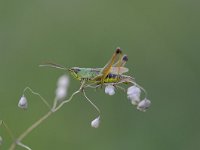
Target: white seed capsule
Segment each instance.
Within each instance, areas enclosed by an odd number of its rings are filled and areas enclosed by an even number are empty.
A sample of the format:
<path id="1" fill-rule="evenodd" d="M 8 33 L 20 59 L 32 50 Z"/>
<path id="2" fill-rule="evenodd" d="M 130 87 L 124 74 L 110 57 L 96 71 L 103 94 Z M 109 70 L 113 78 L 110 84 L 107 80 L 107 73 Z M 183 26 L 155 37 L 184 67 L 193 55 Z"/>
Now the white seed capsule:
<path id="1" fill-rule="evenodd" d="M 112 85 L 107 85 L 105 88 L 105 93 L 111 96 L 115 94 L 115 87 Z"/>
<path id="2" fill-rule="evenodd" d="M 137 109 L 144 112 L 150 107 L 151 103 L 151 101 L 145 98 L 145 99 L 140 102 L 137 107 Z"/>
<path id="3" fill-rule="evenodd" d="M 58 87 L 56 90 L 56 99 L 61 100 L 65 98 L 67 94 L 67 91 L 65 87 Z"/>
<path id="4" fill-rule="evenodd" d="M 130 99 L 132 104 L 135 105 L 137 105 L 140 101 L 140 96 L 141 92 L 140 88 L 139 88 L 136 86 L 132 86 L 130 87 L 129 87 L 127 91 L 127 95 L 128 99 Z"/>
<path id="5" fill-rule="evenodd" d="M 94 128 L 98 128 L 100 124 L 100 117 L 95 118 L 91 123 L 91 126 Z"/>
<path id="6" fill-rule="evenodd" d="M 57 84 L 58 87 L 68 87 L 69 83 L 69 77 L 66 75 L 61 75 L 63 76 L 59 77 Z"/>
<path id="7" fill-rule="evenodd" d="M 26 97 L 23 95 L 20 99 L 18 103 L 18 107 L 23 109 L 27 109 L 28 107 L 28 103 Z"/>
<path id="8" fill-rule="evenodd" d="M 136 94 L 140 95 L 141 91 L 140 88 L 139 88 L 136 86 L 133 86 L 129 87 L 127 91 L 127 95 Z"/>
<path id="9" fill-rule="evenodd" d="M 136 94 L 130 94 L 129 96 L 128 94 L 128 99 L 130 99 L 130 100 L 133 105 L 137 105 L 140 101 L 140 96 Z"/>
<path id="10" fill-rule="evenodd" d="M 69 77 L 66 75 L 62 75 L 58 80 L 57 84 L 57 88 L 55 94 L 56 92 L 56 99 L 59 100 L 59 101 L 64 99 L 67 95 L 68 88 L 69 84 Z"/>

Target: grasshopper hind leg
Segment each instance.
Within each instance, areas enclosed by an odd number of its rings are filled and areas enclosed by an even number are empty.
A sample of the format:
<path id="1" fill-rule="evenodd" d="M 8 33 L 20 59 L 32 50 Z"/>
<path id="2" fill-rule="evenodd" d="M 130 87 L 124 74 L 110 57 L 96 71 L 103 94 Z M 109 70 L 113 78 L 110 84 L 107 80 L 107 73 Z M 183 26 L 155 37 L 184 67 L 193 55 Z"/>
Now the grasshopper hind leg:
<path id="1" fill-rule="evenodd" d="M 102 76 L 101 79 L 101 83 L 103 86 L 104 81 L 106 77 L 110 72 L 111 68 L 113 65 L 117 60 L 117 59 L 121 59 L 122 55 L 122 51 L 119 47 L 117 48 L 116 49 L 116 50 L 109 61 L 108 62 L 103 68 L 101 71 Z M 120 58 L 117 57 L 120 56 Z"/>

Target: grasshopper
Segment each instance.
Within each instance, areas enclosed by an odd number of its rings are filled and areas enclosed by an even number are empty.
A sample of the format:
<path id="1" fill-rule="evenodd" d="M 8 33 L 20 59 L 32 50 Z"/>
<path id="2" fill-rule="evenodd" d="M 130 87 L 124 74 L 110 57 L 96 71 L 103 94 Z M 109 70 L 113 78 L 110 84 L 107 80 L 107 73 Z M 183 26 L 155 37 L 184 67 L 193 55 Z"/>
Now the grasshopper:
<path id="1" fill-rule="evenodd" d="M 128 61 L 128 57 L 122 53 L 122 50 L 118 47 L 113 54 L 107 63 L 103 68 L 85 68 L 75 67 L 67 68 L 61 65 L 56 64 L 52 63 L 47 63 L 39 66 L 47 66 L 60 69 L 66 70 L 70 72 L 70 73 L 73 77 L 81 82 L 81 86 L 80 86 L 79 90 L 75 91 L 68 100 L 62 101 L 58 107 L 54 110 L 57 110 L 64 104 L 72 100 L 73 96 L 80 92 L 82 92 L 89 103 L 96 109 L 99 114 L 99 117 L 96 118 L 98 121 L 100 116 L 100 110 L 87 96 L 84 89 L 89 87 L 90 88 L 96 88 L 101 87 L 105 85 L 105 93 L 111 95 L 115 94 L 115 88 L 119 88 L 123 90 L 123 91 L 127 93 L 127 98 L 130 99 L 130 100 L 133 105 L 137 105 L 137 109 L 144 112 L 148 109 L 151 103 L 152 102 L 145 97 L 147 97 L 147 93 L 145 89 L 136 83 L 134 78 L 132 76 L 126 75 L 125 75 L 129 70 L 128 68 L 124 67 L 127 61 Z M 124 84 L 133 84 L 127 90 L 123 87 L 118 84 Z M 141 102 L 141 91 L 143 91 L 145 95 L 144 94 L 144 98 Z M 96 128 L 98 126 L 91 124 L 92 126 Z M 55 105 L 56 107 L 56 102 Z"/>
<path id="2" fill-rule="evenodd" d="M 42 66 L 48 66 L 61 69 L 68 70 L 72 76 L 76 79 L 80 81 L 86 85 L 95 85 L 99 86 L 100 85 L 102 86 L 108 84 L 116 85 L 122 83 L 133 83 L 134 85 L 134 78 L 130 76 L 123 74 L 129 71 L 129 69 L 125 67 L 124 66 L 128 60 L 128 59 L 127 55 L 123 55 L 122 52 L 122 51 L 118 46 L 110 59 L 107 63 L 103 68 L 83 68 L 77 67 L 67 68 L 61 65 L 56 64 L 52 63 L 47 63 L 44 65 L 39 65 Z"/>

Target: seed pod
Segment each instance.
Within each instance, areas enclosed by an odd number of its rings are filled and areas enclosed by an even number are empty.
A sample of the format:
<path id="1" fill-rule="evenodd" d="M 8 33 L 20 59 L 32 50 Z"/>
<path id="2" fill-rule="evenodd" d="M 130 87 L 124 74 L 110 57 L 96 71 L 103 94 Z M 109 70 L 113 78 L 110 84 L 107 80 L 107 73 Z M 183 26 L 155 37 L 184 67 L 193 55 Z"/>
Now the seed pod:
<path id="1" fill-rule="evenodd" d="M 23 109 L 27 109 L 28 107 L 28 103 L 26 97 L 23 95 L 20 99 L 18 103 L 18 107 Z"/>
<path id="2" fill-rule="evenodd" d="M 91 123 L 91 126 L 94 128 L 98 128 L 100 124 L 100 117 L 95 118 Z"/>
<path id="3" fill-rule="evenodd" d="M 137 105 L 140 101 L 140 96 L 141 92 L 140 88 L 139 88 L 136 86 L 132 86 L 130 87 L 129 87 L 127 91 L 127 96 L 129 100 L 130 98 L 130 100 L 133 105 Z"/>
<path id="4" fill-rule="evenodd" d="M 115 87 L 112 85 L 107 85 L 105 88 L 105 93 L 111 96 L 115 94 Z"/>
<path id="5" fill-rule="evenodd" d="M 137 109 L 144 112 L 150 107 L 151 103 L 151 101 L 145 98 L 145 99 L 140 102 L 137 107 Z"/>

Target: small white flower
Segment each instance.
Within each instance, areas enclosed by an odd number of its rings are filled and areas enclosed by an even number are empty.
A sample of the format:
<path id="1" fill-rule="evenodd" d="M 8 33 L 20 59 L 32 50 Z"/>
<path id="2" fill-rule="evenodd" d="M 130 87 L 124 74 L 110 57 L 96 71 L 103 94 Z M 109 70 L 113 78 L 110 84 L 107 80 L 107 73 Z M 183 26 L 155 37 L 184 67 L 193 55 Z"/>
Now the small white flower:
<path id="1" fill-rule="evenodd" d="M 0 145 L 2 145 L 3 141 L 3 139 L 0 135 Z"/>
<path id="2" fill-rule="evenodd" d="M 140 96 L 141 92 L 140 88 L 139 88 L 136 86 L 132 86 L 130 87 L 129 87 L 127 91 L 127 95 L 128 99 L 130 99 L 132 104 L 135 105 L 137 105 L 140 101 Z"/>
<path id="3" fill-rule="evenodd" d="M 18 107 L 23 109 L 27 109 L 28 107 L 28 103 L 26 97 L 23 95 L 20 99 L 18 103 Z"/>
<path id="4" fill-rule="evenodd" d="M 96 118 L 91 122 L 91 126 L 94 128 L 98 128 L 100 124 L 100 116 Z"/>
<path id="5" fill-rule="evenodd" d="M 65 98 L 67 94 L 67 91 L 65 87 L 58 87 L 56 90 L 56 99 L 60 100 Z"/>
<path id="6" fill-rule="evenodd" d="M 61 75 L 63 76 L 59 77 L 57 84 L 58 87 L 68 87 L 69 83 L 69 77 L 66 75 Z"/>
<path id="7" fill-rule="evenodd" d="M 151 103 L 151 101 L 145 98 L 145 99 L 140 102 L 137 107 L 137 109 L 144 112 L 150 107 Z"/>
<path id="8" fill-rule="evenodd" d="M 112 85 L 107 85 L 105 88 L 105 93 L 111 96 L 115 94 L 115 87 Z"/>

